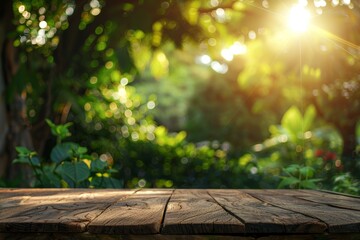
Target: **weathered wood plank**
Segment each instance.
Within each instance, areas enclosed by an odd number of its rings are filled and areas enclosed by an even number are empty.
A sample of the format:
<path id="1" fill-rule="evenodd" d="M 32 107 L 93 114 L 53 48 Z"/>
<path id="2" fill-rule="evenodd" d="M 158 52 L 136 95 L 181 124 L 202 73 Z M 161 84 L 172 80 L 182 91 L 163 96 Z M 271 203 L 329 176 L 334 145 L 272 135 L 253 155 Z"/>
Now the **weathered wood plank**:
<path id="1" fill-rule="evenodd" d="M 360 211 L 360 198 L 351 197 L 337 194 L 333 194 L 329 193 L 316 191 L 307 190 L 303 190 L 302 189 L 301 194 L 296 195 L 296 197 L 310 201 L 318 203 L 322 203 L 325 204 L 339 208 L 341 208 L 353 210 Z M 294 192 L 293 195 L 295 194 Z"/>
<path id="2" fill-rule="evenodd" d="M 39 234 L 33 233 L 0 233 L 0 240 L 47 240 L 51 239 L 58 240 L 258 240 L 257 238 L 248 236 L 240 236 L 218 235 L 164 235 L 160 234 L 138 235 L 109 235 L 99 234 L 77 233 L 43 233 Z M 290 238 L 286 238 L 286 240 L 301 240 L 298 238 L 294 239 Z M 344 240 L 344 238 L 340 239 L 332 239 L 330 240 Z M 326 240 L 326 238 L 318 238 L 322 240 Z M 307 240 L 310 238 L 300 239 L 303 240 Z M 345 239 L 348 240 L 348 238 Z"/>
<path id="3" fill-rule="evenodd" d="M 304 214 L 311 217 L 316 218 L 322 221 L 328 225 L 328 232 L 333 233 L 360 232 L 360 215 L 358 211 L 350 210 L 327 205 L 324 203 L 319 203 L 310 201 L 296 197 L 292 195 L 292 191 L 288 190 L 279 191 L 277 190 L 245 190 L 245 192 L 274 206 L 280 207 L 289 210 Z M 326 202 L 326 199 L 323 200 Z"/>
<path id="4" fill-rule="evenodd" d="M 0 239 L 12 239 L 20 237 L 47 239 L 52 236 L 61 239 L 60 234 L 68 232 L 66 239 L 114 239 L 118 238 L 135 239 L 165 239 L 210 238 L 216 239 L 225 237 L 240 236 L 245 240 L 249 236 L 253 236 L 257 239 L 305 239 L 317 236 L 321 239 L 358 239 L 360 232 L 360 199 L 341 195 L 317 191 L 299 190 L 174 190 L 146 189 L 137 191 L 133 190 L 56 189 L 0 189 Z M 328 233 L 323 232 L 327 226 Z M 110 234 L 125 234 L 119 236 Z M 163 229 L 160 228 L 163 220 Z M 203 236 L 199 234 L 212 234 Z M 347 232 L 351 234 L 342 235 Z"/>
<path id="5" fill-rule="evenodd" d="M 96 217 L 114 202 L 133 193 L 135 191 L 113 190 L 69 189 L 65 190 L 53 189 L 37 189 L 15 190 L 8 190 L 0 189 L 0 232 L 82 232 L 86 231 L 86 226 L 90 221 Z"/>
<path id="6" fill-rule="evenodd" d="M 148 189 L 139 191 L 124 200 L 119 201 L 110 207 L 88 225 L 88 231 L 92 233 L 113 234 L 152 234 L 159 233 L 166 205 L 173 191 L 174 190 L 152 190 Z"/>
<path id="7" fill-rule="evenodd" d="M 210 190 L 209 193 L 221 205 L 230 212 L 242 220 L 245 224 L 246 233 L 321 233 L 325 231 L 328 226 L 317 219 L 311 218 L 295 212 L 270 205 L 251 196 L 242 191 L 236 190 Z"/>
<path id="8" fill-rule="evenodd" d="M 0 240 L 46 240 L 50 239 L 63 240 L 360 240 L 360 233 L 350 234 L 310 234 L 282 235 L 250 236 L 228 235 L 164 235 L 160 234 L 142 235 L 106 235 L 100 234 L 78 233 L 0 233 Z"/>
<path id="9" fill-rule="evenodd" d="M 204 190 L 175 190 L 168 204 L 162 231 L 163 234 L 213 234 L 220 233 L 225 234 L 244 233 L 244 224 L 228 213 L 212 199 L 212 197 Z"/>
<path id="10" fill-rule="evenodd" d="M 360 196 L 358 195 L 354 195 L 345 193 L 337 192 L 327 190 L 323 190 L 319 189 L 321 190 L 312 190 L 314 191 L 327 193 L 337 195 L 345 196 L 347 197 L 360 199 Z"/>
<path id="11" fill-rule="evenodd" d="M 256 238 L 256 240 L 359 240 L 360 238 L 360 234 L 342 233 L 340 234 L 311 234 L 303 235 L 305 234 L 295 235 L 273 235 Z"/>

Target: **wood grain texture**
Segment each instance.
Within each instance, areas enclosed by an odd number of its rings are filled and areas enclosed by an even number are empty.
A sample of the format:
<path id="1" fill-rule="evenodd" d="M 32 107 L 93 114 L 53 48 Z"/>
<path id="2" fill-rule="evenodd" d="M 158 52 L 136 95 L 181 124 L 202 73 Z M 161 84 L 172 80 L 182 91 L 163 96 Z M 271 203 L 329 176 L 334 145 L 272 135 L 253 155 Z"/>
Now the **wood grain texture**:
<path id="1" fill-rule="evenodd" d="M 325 234 L 316 234 L 306 235 L 302 234 L 294 235 L 272 235 L 256 238 L 256 240 L 359 240 L 360 238 L 360 234 L 348 234 L 344 233 L 340 234 L 331 234 L 327 233 Z"/>
<path id="2" fill-rule="evenodd" d="M 76 233 L 44 233 L 38 234 L 32 233 L 28 234 L 22 233 L 23 234 L 15 233 L 0 233 L 0 240 L 57 240 L 257 240 L 257 238 L 248 236 L 238 236 L 216 235 L 164 235 L 160 234 L 138 235 L 110 235 L 98 234 Z M 288 238 L 285 240 L 294 240 L 292 238 Z M 297 237 L 295 240 L 299 240 Z M 325 240 L 322 237 L 321 240 Z M 330 240 L 336 240 L 335 238 Z"/>
<path id="3" fill-rule="evenodd" d="M 245 224 L 246 233 L 314 233 L 321 233 L 325 231 L 327 225 L 314 218 L 308 217 L 302 214 L 270 205 L 251 196 L 242 191 L 236 190 L 212 190 L 208 193 L 221 205 L 230 212 L 242 220 Z"/>
<path id="4" fill-rule="evenodd" d="M 103 212 L 102 214 L 89 224 L 88 231 L 92 233 L 113 234 L 152 234 L 159 233 L 166 205 L 173 191 L 174 190 L 142 190 L 137 192 L 126 199 L 118 202 L 114 204 Z"/>
<path id="5" fill-rule="evenodd" d="M 11 190 L 6 190 L 0 189 L 0 232 L 82 232 L 86 231 L 86 225 L 105 210 L 112 202 L 125 197 L 133 193 L 135 191 L 113 190 L 103 190 L 79 189 L 75 190 L 41 189 Z"/>
<path id="6" fill-rule="evenodd" d="M 294 193 L 294 191 L 288 190 L 245 190 L 245 192 L 253 196 L 274 206 L 304 214 L 304 215 L 316 218 L 327 224 L 328 228 L 328 232 L 333 233 L 360 232 L 360 216 L 359 212 L 347 209 L 330 206 L 326 204 L 326 199 L 324 199 L 324 203 L 319 203 L 299 198 L 305 193 Z"/>
<path id="7" fill-rule="evenodd" d="M 213 200 L 211 196 L 204 190 L 175 190 L 168 204 L 162 231 L 163 234 L 212 234 L 221 233 L 225 234 L 244 233 L 244 224 L 227 212 Z"/>
<path id="8" fill-rule="evenodd" d="M 300 191 L 302 194 L 299 193 L 297 196 L 299 198 L 318 203 L 322 203 L 330 206 L 358 211 L 360 211 L 360 198 L 350 198 L 350 197 L 337 194 L 333 194 L 324 192 L 305 190 Z M 293 195 L 295 194 L 294 192 Z"/>
<path id="9" fill-rule="evenodd" d="M 230 239 L 234 236 L 241 239 L 262 239 L 266 240 L 281 239 L 329 239 L 360 239 L 360 198 L 318 191 L 302 190 L 198 190 L 181 189 L 177 190 L 161 189 L 119 190 L 109 189 L 105 190 L 83 189 L 0 189 L 0 239 L 130 239 Z"/>

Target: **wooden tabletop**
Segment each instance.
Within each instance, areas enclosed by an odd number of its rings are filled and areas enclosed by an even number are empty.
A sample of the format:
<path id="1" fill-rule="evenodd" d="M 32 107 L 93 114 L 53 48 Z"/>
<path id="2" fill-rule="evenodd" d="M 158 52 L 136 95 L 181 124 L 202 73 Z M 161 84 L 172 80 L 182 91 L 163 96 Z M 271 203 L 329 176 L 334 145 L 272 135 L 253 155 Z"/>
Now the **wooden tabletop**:
<path id="1" fill-rule="evenodd" d="M 356 234 L 360 234 L 360 198 L 319 191 L 301 190 L 205 190 L 183 189 L 146 189 L 126 190 L 110 189 L 106 190 L 82 189 L 0 189 L 0 236 L 11 236 L 8 234 L 33 233 L 86 233 L 87 236 L 103 234 L 110 235 L 151 235 L 155 236 L 186 235 L 206 235 L 239 236 L 248 239 L 254 237 L 275 234 L 279 235 Z"/>

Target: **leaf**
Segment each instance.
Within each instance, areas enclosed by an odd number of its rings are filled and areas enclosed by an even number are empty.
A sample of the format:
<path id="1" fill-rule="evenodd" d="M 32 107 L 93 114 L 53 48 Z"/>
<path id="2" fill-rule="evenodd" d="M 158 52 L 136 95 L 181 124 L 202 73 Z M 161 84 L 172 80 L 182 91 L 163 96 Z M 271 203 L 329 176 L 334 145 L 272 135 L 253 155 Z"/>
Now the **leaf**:
<path id="1" fill-rule="evenodd" d="M 107 172 L 110 173 L 116 173 L 120 172 L 116 169 L 110 168 L 110 170 L 109 168 Z"/>
<path id="2" fill-rule="evenodd" d="M 90 171 L 86 164 L 83 162 L 64 162 L 62 165 L 62 174 L 68 177 L 76 183 L 78 183 L 87 179 L 90 175 Z"/>
<path id="3" fill-rule="evenodd" d="M 44 174 L 42 176 L 42 183 L 45 185 L 40 187 L 51 187 L 60 188 L 61 186 L 61 180 L 54 172 L 48 171 L 44 171 Z"/>
<path id="4" fill-rule="evenodd" d="M 99 160 L 101 159 L 97 159 L 93 161 L 91 161 L 91 171 L 96 172 L 103 172 L 108 166 L 107 162 L 105 161 Z"/>
<path id="5" fill-rule="evenodd" d="M 300 166 L 296 164 L 293 164 L 283 169 L 285 172 L 292 176 L 298 176 L 299 172 L 299 170 Z"/>
<path id="6" fill-rule="evenodd" d="M 321 179 L 312 179 L 308 180 L 305 180 L 300 182 L 300 187 L 303 188 L 312 189 L 316 189 L 318 188 L 315 183 L 316 182 L 321 181 Z"/>
<path id="7" fill-rule="evenodd" d="M 29 156 L 34 153 L 35 152 L 33 152 L 27 148 L 25 147 L 20 146 L 16 147 L 16 150 L 19 156 Z"/>
<path id="8" fill-rule="evenodd" d="M 61 176 L 60 183 L 63 188 L 70 188 L 68 187 L 72 188 L 75 187 L 75 184 L 73 180 L 66 175 L 64 173 L 63 165 L 64 164 L 60 165 L 56 168 L 55 173 L 56 173 Z"/>
<path id="9" fill-rule="evenodd" d="M 303 119 L 302 115 L 300 111 L 296 106 L 292 106 L 289 110 L 287 110 L 282 119 L 281 124 L 287 131 L 292 141 L 295 142 L 298 140 L 298 136 L 302 135 L 303 131 Z"/>
<path id="10" fill-rule="evenodd" d="M 103 177 L 105 176 L 99 177 L 97 176 L 93 178 L 91 182 L 91 185 L 96 188 L 121 188 L 123 184 L 122 185 L 122 181 L 119 180 L 111 177 Z"/>
<path id="11" fill-rule="evenodd" d="M 306 111 L 304 115 L 303 124 L 303 131 L 307 131 L 311 129 L 313 122 L 316 116 L 316 110 L 314 106 L 313 105 L 309 105 L 311 106 L 307 107 Z"/>
<path id="12" fill-rule="evenodd" d="M 95 188 L 101 188 L 103 185 L 104 177 L 100 176 L 100 177 L 98 176 L 96 176 L 92 178 L 91 182 L 91 186 Z"/>
<path id="13" fill-rule="evenodd" d="M 74 154 L 78 156 L 80 156 L 87 153 L 87 151 L 88 151 L 86 147 L 76 146 L 76 148 L 74 148 Z"/>
<path id="14" fill-rule="evenodd" d="M 11 162 L 13 163 L 17 163 L 30 164 L 30 161 L 28 157 L 19 157 L 15 159 Z"/>
<path id="15" fill-rule="evenodd" d="M 162 51 L 158 50 L 159 51 L 154 52 L 150 65 L 150 69 L 152 74 L 155 79 L 159 79 L 163 77 L 167 76 L 168 72 L 169 62 L 166 56 Z"/>
<path id="16" fill-rule="evenodd" d="M 300 170 L 299 170 L 302 177 L 305 178 L 312 178 L 315 172 L 314 168 L 307 166 L 300 168 Z"/>
<path id="17" fill-rule="evenodd" d="M 38 157 L 34 156 L 35 157 L 31 157 L 30 160 L 30 161 L 33 166 L 40 167 L 41 166 L 40 161 L 40 159 Z"/>
<path id="18" fill-rule="evenodd" d="M 51 129 L 51 130 L 55 128 L 56 126 L 51 120 L 47 119 L 45 119 L 46 122 Z"/>
<path id="19" fill-rule="evenodd" d="M 106 184 L 107 186 L 105 187 L 110 188 L 122 188 L 123 182 L 119 180 L 111 177 L 110 178 L 106 178 L 107 180 L 107 184 Z"/>
<path id="20" fill-rule="evenodd" d="M 45 120 L 49 126 L 53 135 L 60 138 L 62 140 L 66 138 L 67 137 L 71 136 L 71 133 L 68 128 L 72 125 L 72 123 L 68 123 L 61 125 L 57 125 L 53 123 L 53 122 L 48 119 L 45 119 Z"/>
<path id="21" fill-rule="evenodd" d="M 55 146 L 52 150 L 50 154 L 51 161 L 56 163 L 58 164 L 72 157 L 73 156 L 72 149 L 76 148 L 78 145 L 75 143 L 63 143 Z"/>
<path id="22" fill-rule="evenodd" d="M 285 178 L 279 183 L 278 188 L 285 188 L 283 187 L 294 185 L 299 183 L 301 181 L 297 178 L 293 177 L 287 177 Z"/>

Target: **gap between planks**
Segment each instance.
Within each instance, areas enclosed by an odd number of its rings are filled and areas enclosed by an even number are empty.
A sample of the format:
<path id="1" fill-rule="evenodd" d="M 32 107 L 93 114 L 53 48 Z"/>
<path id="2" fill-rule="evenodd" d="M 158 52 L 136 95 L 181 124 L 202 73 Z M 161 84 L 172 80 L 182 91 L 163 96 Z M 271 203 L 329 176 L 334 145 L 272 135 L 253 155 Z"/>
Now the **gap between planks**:
<path id="1" fill-rule="evenodd" d="M 124 196 L 119 199 L 114 200 L 114 201 L 107 206 L 104 210 L 93 219 L 86 224 L 85 229 L 86 229 L 85 232 L 88 232 L 88 226 L 91 222 L 95 220 L 101 215 L 108 209 L 113 205 L 118 202 L 126 199 L 130 196 L 135 194 L 136 193 L 142 189 L 135 189 L 132 193 Z"/>
<path id="2" fill-rule="evenodd" d="M 360 232 L 360 216 L 359 211 L 346 209 L 328 205 L 324 202 L 314 202 L 304 199 L 298 197 L 302 193 L 298 191 L 284 190 L 247 190 L 245 191 L 257 198 L 267 202 L 272 205 L 280 207 L 300 213 L 311 217 L 316 218 L 325 223 L 328 227 L 327 232 L 332 233 Z"/>
<path id="3" fill-rule="evenodd" d="M 261 199 L 256 198 L 242 190 L 211 190 L 210 195 L 224 208 L 245 223 L 246 233 L 285 233 L 289 234 L 310 233 L 322 233 L 326 230 L 326 225 L 312 217 L 305 216 L 302 214 L 290 210 L 277 207 L 267 203 Z"/>

